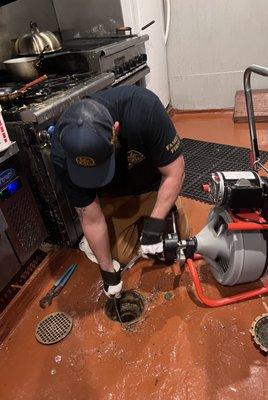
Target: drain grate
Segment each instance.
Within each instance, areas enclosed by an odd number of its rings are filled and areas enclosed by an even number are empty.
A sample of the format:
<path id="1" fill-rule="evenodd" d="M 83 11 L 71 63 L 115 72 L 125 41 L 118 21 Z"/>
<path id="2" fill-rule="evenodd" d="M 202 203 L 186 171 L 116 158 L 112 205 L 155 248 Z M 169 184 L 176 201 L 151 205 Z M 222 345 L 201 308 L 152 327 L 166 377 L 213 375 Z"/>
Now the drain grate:
<path id="1" fill-rule="evenodd" d="M 208 195 L 201 190 L 202 184 L 207 183 L 210 179 L 212 172 L 221 171 L 241 171 L 251 169 L 249 160 L 250 150 L 245 148 L 202 141 L 184 138 L 186 139 L 182 139 L 183 147 L 183 152 L 185 160 L 185 180 L 181 192 L 181 196 L 187 197 L 196 200 L 206 203 L 211 203 Z M 260 151 L 260 158 L 262 163 L 268 162 L 268 152 Z"/>
<path id="2" fill-rule="evenodd" d="M 72 323 L 73 325 L 72 318 L 64 312 L 54 312 L 45 317 L 38 325 L 35 334 L 36 338 L 40 343 L 45 344 L 53 344 L 58 342 L 67 336 L 70 332 L 72 328 Z"/>
<path id="3" fill-rule="evenodd" d="M 144 299 L 142 295 L 134 291 L 130 290 L 131 291 L 126 291 L 121 293 L 121 298 L 115 300 L 113 299 L 109 299 L 106 304 L 105 308 L 105 312 L 109 319 L 113 321 L 118 322 L 125 324 L 133 324 L 139 320 L 144 310 L 145 306 Z"/>

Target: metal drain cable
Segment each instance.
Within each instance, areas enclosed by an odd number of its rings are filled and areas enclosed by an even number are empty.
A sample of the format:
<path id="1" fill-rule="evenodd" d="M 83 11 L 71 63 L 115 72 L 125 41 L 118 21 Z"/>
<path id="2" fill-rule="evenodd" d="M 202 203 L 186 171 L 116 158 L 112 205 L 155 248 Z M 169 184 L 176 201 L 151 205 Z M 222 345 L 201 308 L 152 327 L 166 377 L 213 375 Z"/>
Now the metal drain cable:
<path id="1" fill-rule="evenodd" d="M 114 296 L 114 304 L 116 313 L 120 323 L 121 323 L 122 326 L 123 324 L 123 322 L 120 315 L 117 302 L 117 298 L 118 297 Z"/>

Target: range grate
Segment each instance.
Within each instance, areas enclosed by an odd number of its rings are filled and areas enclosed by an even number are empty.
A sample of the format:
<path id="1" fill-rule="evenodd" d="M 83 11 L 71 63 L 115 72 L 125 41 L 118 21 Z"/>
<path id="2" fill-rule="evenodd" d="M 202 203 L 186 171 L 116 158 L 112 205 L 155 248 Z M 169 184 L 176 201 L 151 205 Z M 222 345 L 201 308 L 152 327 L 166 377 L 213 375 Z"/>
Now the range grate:
<path id="1" fill-rule="evenodd" d="M 54 312 L 45 317 L 37 326 L 35 334 L 36 338 L 40 343 L 45 344 L 53 344 L 58 342 L 67 336 L 70 332 L 72 328 L 73 322 L 70 316 L 63 312 Z"/>
<path id="2" fill-rule="evenodd" d="M 208 142 L 184 138 L 186 139 L 182 139 L 183 147 L 183 152 L 185 160 L 185 179 L 181 193 L 181 196 L 187 197 L 196 200 L 206 203 L 212 204 L 212 203 L 208 195 L 202 191 L 202 184 L 207 183 L 210 179 L 212 173 L 218 171 L 241 171 L 251 169 L 249 160 L 250 158 L 250 150 L 245 148 Z M 264 163 L 268 160 L 268 152 L 260 151 L 261 162 Z"/>

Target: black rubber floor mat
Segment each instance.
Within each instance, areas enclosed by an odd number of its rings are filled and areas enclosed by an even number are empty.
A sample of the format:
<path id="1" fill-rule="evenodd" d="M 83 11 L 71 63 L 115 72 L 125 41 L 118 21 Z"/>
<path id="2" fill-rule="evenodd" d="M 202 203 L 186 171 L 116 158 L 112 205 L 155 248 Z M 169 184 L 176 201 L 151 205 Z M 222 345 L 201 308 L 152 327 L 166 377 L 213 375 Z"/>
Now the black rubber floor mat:
<path id="1" fill-rule="evenodd" d="M 213 143 L 190 139 L 182 139 L 183 145 L 183 150 L 186 166 L 185 170 L 186 175 L 182 190 L 181 195 L 192 199 L 211 204 L 211 202 L 207 194 L 202 191 L 202 184 L 207 183 L 210 178 L 212 172 L 221 171 L 231 171 L 248 170 L 250 169 L 249 156 L 249 149 L 227 145 Z M 263 164 L 268 160 L 268 152 L 260 151 L 260 157 Z"/>

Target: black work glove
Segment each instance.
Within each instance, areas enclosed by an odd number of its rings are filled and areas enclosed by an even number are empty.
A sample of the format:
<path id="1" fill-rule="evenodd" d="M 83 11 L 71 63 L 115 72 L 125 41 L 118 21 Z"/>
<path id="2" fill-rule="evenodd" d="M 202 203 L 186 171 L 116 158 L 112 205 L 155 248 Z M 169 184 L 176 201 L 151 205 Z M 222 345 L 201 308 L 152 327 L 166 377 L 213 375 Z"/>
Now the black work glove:
<path id="1" fill-rule="evenodd" d="M 144 225 L 142 233 L 140 242 L 141 246 L 141 253 L 142 257 L 147 258 L 158 258 L 163 260 L 163 246 L 162 235 L 166 225 L 166 220 L 150 217 L 146 217 L 144 221 Z"/>
<path id="2" fill-rule="evenodd" d="M 100 272 L 103 280 L 103 290 L 107 297 L 113 297 L 113 296 L 117 297 L 117 298 L 121 296 L 121 292 L 123 283 L 121 279 L 121 267 L 118 261 L 114 260 L 113 261 L 114 272 L 105 271 L 100 268 Z"/>

